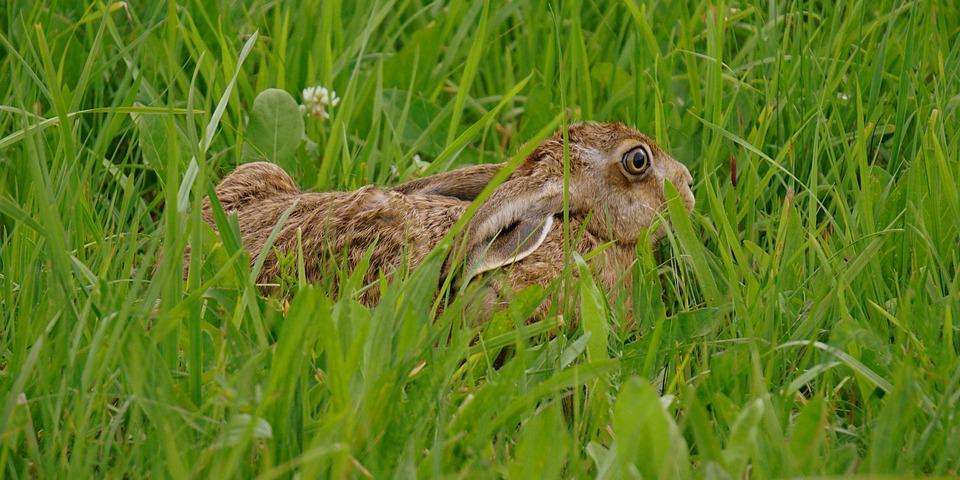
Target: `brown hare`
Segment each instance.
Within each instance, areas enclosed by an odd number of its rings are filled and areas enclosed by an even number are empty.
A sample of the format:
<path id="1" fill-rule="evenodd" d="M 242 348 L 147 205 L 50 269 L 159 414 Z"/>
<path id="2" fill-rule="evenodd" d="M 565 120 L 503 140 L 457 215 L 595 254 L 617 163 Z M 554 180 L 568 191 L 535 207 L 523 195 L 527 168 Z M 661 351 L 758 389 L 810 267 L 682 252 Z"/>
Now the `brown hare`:
<path id="1" fill-rule="evenodd" d="M 281 215 L 294 205 L 274 244 L 274 250 L 289 253 L 303 248 L 307 281 L 319 280 L 324 260 L 344 254 L 352 268 L 372 248 L 367 280 L 371 282 L 406 263 L 416 267 L 449 230 L 503 165 L 499 164 L 476 165 L 412 181 L 391 189 L 370 185 L 351 192 L 302 192 L 283 170 L 272 164 L 260 162 L 241 165 L 218 185 L 215 192 L 226 213 L 237 214 L 243 245 L 253 255 L 260 251 Z M 611 289 L 624 278 L 635 256 L 635 243 L 665 208 L 664 181 L 673 182 L 688 210 L 693 208 L 692 178 L 687 168 L 662 151 L 651 138 L 619 123 L 587 123 L 572 124 L 568 129 L 570 171 L 568 197 L 571 232 L 584 232 L 573 247 L 582 254 L 605 243 L 611 244 L 595 260 L 595 269 L 602 288 Z M 563 137 L 559 131 L 540 145 L 479 208 L 466 229 L 466 279 L 493 268 L 504 270 L 493 290 L 517 290 L 533 284 L 546 285 L 562 272 L 564 259 L 561 222 L 563 181 L 562 165 Z M 274 282 L 279 273 L 277 256 L 270 252 L 258 277 L 263 284 Z M 360 300 L 373 304 L 378 296 L 372 288 Z M 210 203 L 204 203 L 204 219 L 213 227 Z M 662 229 L 653 235 L 655 240 L 663 235 Z"/>

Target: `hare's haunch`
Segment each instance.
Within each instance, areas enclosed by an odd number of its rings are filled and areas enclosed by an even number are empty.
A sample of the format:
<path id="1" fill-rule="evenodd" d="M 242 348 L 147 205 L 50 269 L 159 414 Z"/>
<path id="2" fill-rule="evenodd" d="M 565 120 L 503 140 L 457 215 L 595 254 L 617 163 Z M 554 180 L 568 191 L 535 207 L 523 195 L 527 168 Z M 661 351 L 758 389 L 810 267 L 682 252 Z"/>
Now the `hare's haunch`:
<path id="1" fill-rule="evenodd" d="M 458 219 L 473 200 L 502 166 L 498 164 L 476 165 L 408 182 L 392 189 L 370 186 L 348 192 L 302 193 L 291 178 L 276 165 L 260 162 L 241 165 L 218 185 L 215 192 L 226 213 L 237 214 L 243 245 L 252 256 L 259 252 L 282 214 L 295 204 L 260 272 L 260 283 L 274 283 L 280 272 L 276 251 L 292 254 L 297 249 L 299 229 L 307 279 L 314 282 L 322 278 L 327 259 L 345 257 L 352 268 L 372 248 L 367 280 L 371 282 L 406 263 L 416 267 Z M 634 244 L 665 208 L 664 182 L 674 183 L 688 209 L 693 208 L 692 179 L 688 169 L 661 150 L 649 137 L 619 123 L 581 123 L 570 126 L 567 133 L 570 144 L 569 210 L 574 232 L 584 232 L 574 247 L 582 254 L 601 244 L 613 242 L 597 260 L 596 271 L 604 287 L 611 288 L 627 276 L 623 275 L 634 259 Z M 563 172 L 563 138 L 560 131 L 540 145 L 476 212 L 466 231 L 466 278 L 491 269 L 505 270 L 497 289 L 518 289 L 534 284 L 546 285 L 560 274 L 564 262 L 562 228 L 554 218 L 562 213 Z M 209 201 L 204 206 L 204 220 L 214 226 Z M 362 298 L 368 303 L 376 300 L 375 289 Z"/>

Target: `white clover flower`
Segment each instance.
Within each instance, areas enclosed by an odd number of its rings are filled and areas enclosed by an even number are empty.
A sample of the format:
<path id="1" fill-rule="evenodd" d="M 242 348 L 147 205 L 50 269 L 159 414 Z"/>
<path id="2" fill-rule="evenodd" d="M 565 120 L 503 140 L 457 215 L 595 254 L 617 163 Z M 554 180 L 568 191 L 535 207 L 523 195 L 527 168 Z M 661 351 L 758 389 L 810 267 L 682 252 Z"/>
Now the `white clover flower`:
<path id="1" fill-rule="evenodd" d="M 323 119 L 329 119 L 329 114 L 328 109 L 331 109 L 339 104 L 340 100 L 335 91 L 319 85 L 318 86 L 308 87 L 302 90 L 302 95 L 303 103 L 300 108 L 302 112 L 308 113 L 315 117 Z"/>
<path id="2" fill-rule="evenodd" d="M 415 153 L 412 158 L 412 162 L 416 167 L 418 171 L 423 172 L 431 165 L 427 162 L 422 160 L 422 158 L 419 153 Z"/>

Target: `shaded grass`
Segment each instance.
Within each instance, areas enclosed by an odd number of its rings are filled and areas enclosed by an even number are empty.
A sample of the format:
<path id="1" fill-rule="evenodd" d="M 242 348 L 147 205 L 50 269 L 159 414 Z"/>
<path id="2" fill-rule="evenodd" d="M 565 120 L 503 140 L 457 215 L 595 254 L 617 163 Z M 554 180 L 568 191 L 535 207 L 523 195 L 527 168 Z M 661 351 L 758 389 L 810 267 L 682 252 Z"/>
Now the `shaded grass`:
<path id="1" fill-rule="evenodd" d="M 0 11 L 3 72 L 0 159 L 0 466 L 3 476 L 336 476 L 661 476 L 779 476 L 862 473 L 957 474 L 959 459 L 957 319 L 960 314 L 960 121 L 960 12 L 954 2 L 670 2 L 662 4 L 539 1 L 201 2 L 172 3 L 7 2 Z M 304 187 L 347 189 L 370 183 L 387 184 L 464 164 L 506 160 L 568 110 L 573 119 L 621 120 L 649 133 L 695 173 L 696 212 L 670 211 L 674 226 L 659 252 L 639 247 L 633 291 L 599 296 L 588 274 L 567 278 L 562 287 L 576 292 L 559 329 L 556 316 L 529 326 L 523 321 L 544 293 L 520 292 L 508 308 L 486 325 L 473 322 L 464 295 L 436 314 L 439 256 L 417 270 L 382 279 L 380 305 L 369 310 L 356 302 L 362 272 L 339 294 L 292 279 L 293 301 L 259 297 L 236 237 L 211 238 L 200 226 L 198 202 L 242 158 L 246 118 L 256 93 L 273 86 L 293 93 L 316 83 L 334 88 L 343 99 L 328 122 L 307 118 L 308 142 L 296 154 L 295 176 Z M 181 260 L 188 243 L 204 273 L 183 281 Z M 236 221 L 220 215 L 220 232 Z"/>

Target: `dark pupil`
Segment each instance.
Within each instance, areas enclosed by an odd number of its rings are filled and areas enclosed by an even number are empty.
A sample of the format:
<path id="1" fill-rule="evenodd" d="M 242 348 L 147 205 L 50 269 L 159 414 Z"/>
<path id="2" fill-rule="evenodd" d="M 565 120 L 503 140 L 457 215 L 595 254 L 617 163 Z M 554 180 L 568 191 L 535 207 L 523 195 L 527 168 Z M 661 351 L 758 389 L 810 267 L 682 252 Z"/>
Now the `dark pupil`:
<path id="1" fill-rule="evenodd" d="M 632 161 L 634 169 L 639 171 L 645 168 L 647 160 L 647 155 L 642 149 L 635 152 L 632 158 Z"/>

